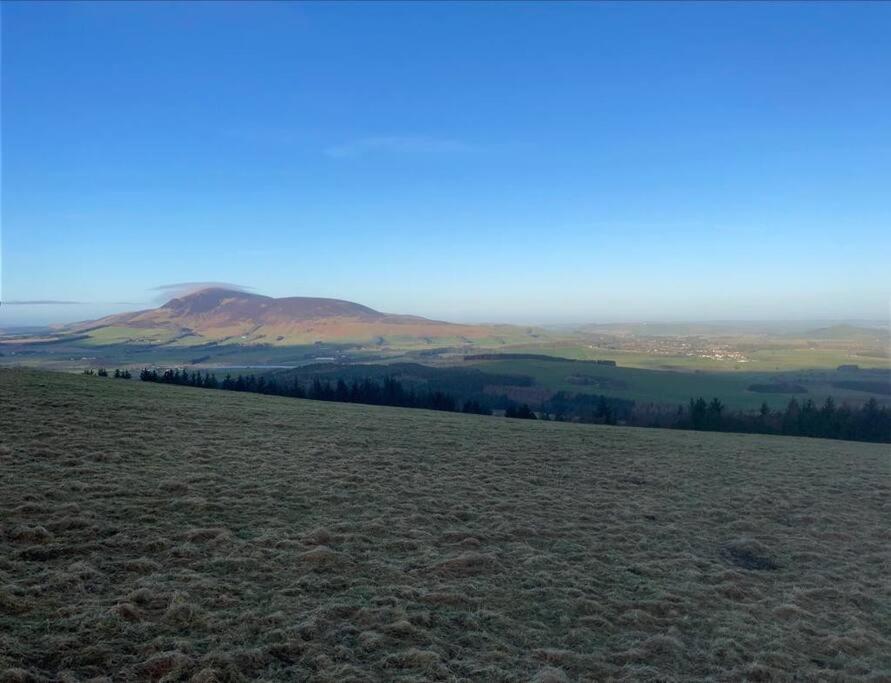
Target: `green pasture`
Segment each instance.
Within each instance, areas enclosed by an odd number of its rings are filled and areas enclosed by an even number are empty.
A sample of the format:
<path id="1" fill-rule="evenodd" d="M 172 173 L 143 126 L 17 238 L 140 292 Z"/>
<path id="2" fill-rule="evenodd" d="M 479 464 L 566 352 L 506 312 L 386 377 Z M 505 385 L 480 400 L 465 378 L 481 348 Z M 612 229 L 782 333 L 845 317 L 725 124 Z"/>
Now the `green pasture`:
<path id="1" fill-rule="evenodd" d="M 729 407 L 736 409 L 757 409 L 764 402 L 775 409 L 782 407 L 793 397 L 801 401 L 809 398 L 821 403 L 828 396 L 858 404 L 873 395 L 866 392 L 832 387 L 830 382 L 853 378 L 872 377 L 871 373 L 849 373 L 815 370 L 777 373 L 763 372 L 719 372 L 658 370 L 629 367 L 614 367 L 566 361 L 518 360 L 491 361 L 470 361 L 466 363 L 491 373 L 523 375 L 531 376 L 537 384 L 555 391 L 601 394 L 634 400 L 639 403 L 686 404 L 691 397 L 702 396 L 709 398 L 717 397 Z M 768 383 L 779 381 L 800 383 L 807 389 L 807 393 L 791 394 L 749 392 L 748 387 L 757 383 Z M 888 403 L 889 396 L 875 395 L 877 399 Z M 590 383 L 578 384 L 578 377 L 590 379 Z"/>

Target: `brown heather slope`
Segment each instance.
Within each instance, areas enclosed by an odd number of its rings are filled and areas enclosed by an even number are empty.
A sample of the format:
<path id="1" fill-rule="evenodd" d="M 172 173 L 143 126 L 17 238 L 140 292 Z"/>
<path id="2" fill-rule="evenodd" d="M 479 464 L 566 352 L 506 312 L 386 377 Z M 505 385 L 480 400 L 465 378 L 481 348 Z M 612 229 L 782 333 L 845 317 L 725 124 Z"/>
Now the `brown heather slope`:
<path id="1" fill-rule="evenodd" d="M 452 681 L 755 680 L 888 681 L 891 676 L 891 473 L 887 446 L 772 437 L 676 432 L 533 422 L 238 394 L 80 376 L 0 369 L 0 680 L 177 680 Z"/>
<path id="2" fill-rule="evenodd" d="M 132 328 L 134 339 L 141 337 L 146 329 L 168 329 L 179 334 L 188 334 L 214 341 L 236 337 L 240 343 L 255 343 L 284 344 L 342 341 L 372 341 L 380 337 L 453 338 L 479 339 L 497 335 L 500 329 L 516 332 L 520 329 L 507 326 L 486 326 L 464 325 L 431 320 L 415 316 L 385 314 L 355 303 L 334 299 L 302 297 L 276 298 L 221 288 L 208 288 L 170 301 L 159 308 L 109 316 L 99 320 L 80 323 L 70 327 L 71 332 L 95 331 L 105 327 Z"/>

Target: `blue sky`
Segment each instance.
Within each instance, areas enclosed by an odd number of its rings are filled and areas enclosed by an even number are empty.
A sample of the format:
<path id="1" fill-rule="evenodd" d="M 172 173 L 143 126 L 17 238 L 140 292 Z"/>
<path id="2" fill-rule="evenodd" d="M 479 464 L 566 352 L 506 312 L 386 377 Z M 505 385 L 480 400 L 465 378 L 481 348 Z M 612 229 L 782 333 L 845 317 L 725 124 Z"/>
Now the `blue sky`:
<path id="1" fill-rule="evenodd" d="M 879 3 L 464 3 L 13 3 L 2 4 L 2 301 L 75 301 L 79 304 L 3 305 L 0 325 L 71 320 L 157 304 L 161 284 L 229 281 L 266 294 L 328 296 L 355 300 L 379 309 L 448 319 L 532 322 L 640 320 L 886 318 L 890 311 L 891 211 L 891 4 Z"/>

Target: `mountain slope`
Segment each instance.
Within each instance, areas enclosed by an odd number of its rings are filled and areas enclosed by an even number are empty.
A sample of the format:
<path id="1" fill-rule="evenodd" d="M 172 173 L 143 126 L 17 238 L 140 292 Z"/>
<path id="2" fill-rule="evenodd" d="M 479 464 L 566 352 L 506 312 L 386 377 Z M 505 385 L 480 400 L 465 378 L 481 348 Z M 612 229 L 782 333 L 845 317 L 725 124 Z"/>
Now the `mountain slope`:
<path id="1" fill-rule="evenodd" d="M 527 336 L 522 329 L 511 326 L 460 325 L 415 316 L 386 314 L 356 303 L 335 299 L 300 297 L 277 298 L 221 288 L 208 288 L 170 301 L 159 308 L 109 316 L 99 320 L 82 323 L 69 327 L 73 333 L 87 333 L 97 339 L 112 339 L 116 342 L 183 343 L 194 344 L 231 341 L 243 344 L 270 344 L 279 345 L 335 342 L 379 343 L 390 338 L 405 341 L 415 339 L 422 343 L 473 341 L 502 335 Z"/>

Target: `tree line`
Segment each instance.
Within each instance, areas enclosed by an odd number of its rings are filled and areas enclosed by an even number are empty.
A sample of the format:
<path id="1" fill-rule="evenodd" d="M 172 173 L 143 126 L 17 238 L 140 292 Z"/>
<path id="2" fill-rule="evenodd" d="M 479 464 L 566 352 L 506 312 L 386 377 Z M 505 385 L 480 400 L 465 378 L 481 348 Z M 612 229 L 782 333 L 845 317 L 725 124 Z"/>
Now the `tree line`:
<path id="1" fill-rule="evenodd" d="M 100 377 L 109 377 L 108 371 L 104 368 L 99 368 L 98 370 L 88 369 L 84 370 L 82 374 L 89 375 L 97 375 Z M 112 376 L 113 378 L 122 379 L 131 379 L 132 376 L 129 370 L 125 370 L 115 369 Z"/>
<path id="2" fill-rule="evenodd" d="M 559 391 L 542 404 L 543 411 L 558 421 L 573 421 L 614 425 L 628 422 L 633 416 L 636 403 L 632 400 L 606 396 L 600 394 L 572 393 L 564 391 Z"/>
<path id="3" fill-rule="evenodd" d="M 765 401 L 757 412 L 729 411 L 720 399 L 691 398 L 688 404 L 672 409 L 653 404 L 637 405 L 631 400 L 592 394 L 573 394 L 559 391 L 535 410 L 525 403 L 521 404 L 502 396 L 493 399 L 496 405 L 503 404 L 506 418 L 536 419 L 708 431 L 770 434 L 891 443 L 891 410 L 872 397 L 858 408 L 836 403 L 830 396 L 820 407 L 811 399 L 800 402 L 793 397 L 783 410 L 772 410 Z M 492 404 L 476 398 L 460 399 L 453 394 L 439 390 L 419 390 L 393 377 L 331 380 L 315 377 L 309 380 L 297 376 L 282 382 L 273 377 L 227 374 L 221 381 L 215 374 L 176 369 L 158 370 L 145 368 L 138 374 L 141 381 L 328 401 L 427 409 L 487 415 L 492 415 Z M 115 370 L 112 377 L 130 379 L 129 370 Z M 108 378 L 108 370 L 100 369 L 95 374 Z"/>
<path id="4" fill-rule="evenodd" d="M 459 401 L 455 396 L 441 391 L 418 391 L 413 388 L 407 388 L 398 380 L 392 377 L 384 377 L 380 382 L 370 378 L 354 379 L 348 383 L 341 378 L 333 382 L 316 377 L 306 386 L 297 376 L 289 382 L 280 382 L 273 377 L 238 374 L 235 378 L 228 374 L 220 381 L 214 374 L 174 369 L 160 371 L 147 369 L 140 371 L 139 379 L 143 381 L 231 391 L 247 392 L 326 401 L 370 404 L 480 414 L 491 414 L 491 410 L 474 400 Z"/>
<path id="5" fill-rule="evenodd" d="M 791 399 L 783 410 L 772 410 L 765 401 L 757 412 L 729 411 L 717 397 L 708 402 L 702 397 L 689 400 L 688 406 L 679 406 L 675 412 L 662 409 L 639 409 L 632 417 L 630 425 L 711 431 L 773 434 L 887 443 L 891 441 L 891 410 L 872 397 L 859 407 L 852 407 L 844 403 L 839 405 L 830 396 L 819 407 L 811 398 L 800 403 L 796 398 Z"/>

